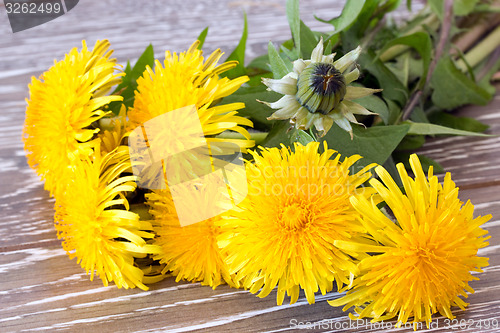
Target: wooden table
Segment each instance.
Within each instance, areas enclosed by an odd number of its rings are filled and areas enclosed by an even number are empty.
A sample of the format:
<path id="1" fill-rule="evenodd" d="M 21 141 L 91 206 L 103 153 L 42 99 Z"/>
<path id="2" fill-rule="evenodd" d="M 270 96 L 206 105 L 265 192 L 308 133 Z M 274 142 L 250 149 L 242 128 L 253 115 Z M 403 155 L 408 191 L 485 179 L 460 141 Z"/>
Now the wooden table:
<path id="1" fill-rule="evenodd" d="M 70 261 L 61 247 L 53 226 L 53 202 L 33 171 L 26 164 L 21 137 L 28 84 L 32 75 L 38 75 L 52 65 L 54 58 L 60 59 L 73 47 L 81 45 L 81 39 L 87 39 L 91 45 L 97 39 L 109 38 L 119 62 L 137 58 L 145 47 L 152 41 L 159 59 L 166 49 L 181 51 L 187 48 L 205 26 L 211 26 L 205 47 L 208 53 L 218 47 L 230 52 L 236 44 L 242 29 L 242 13 L 245 9 L 249 17 L 248 60 L 264 51 L 268 40 L 280 41 L 289 37 L 283 1 L 207 1 L 182 1 L 84 0 L 72 11 L 56 20 L 30 30 L 12 34 L 4 10 L 0 7 L 0 253 L 0 331 L 85 331 L 104 332 L 127 331 L 165 331 L 169 332 L 202 331 L 251 332 L 256 331 L 279 332 L 295 328 L 302 322 L 316 323 L 316 329 L 307 331 L 356 331 L 348 325 L 359 325 L 358 331 L 379 331 L 381 326 L 350 322 L 345 313 L 328 305 L 326 300 L 333 298 L 333 294 L 318 297 L 315 305 L 308 305 L 303 296 L 293 305 L 276 306 L 274 293 L 262 300 L 246 291 L 220 286 L 216 290 L 193 283 L 176 283 L 172 277 L 152 286 L 149 291 L 117 289 L 114 285 L 105 288 L 98 279 L 92 283 L 76 262 Z M 452 137 L 431 140 L 422 151 L 442 164 L 461 188 L 460 197 L 464 200 L 471 199 L 476 206 L 476 215 L 492 213 L 493 217 L 485 226 L 491 236 L 490 245 L 479 253 L 490 258 L 490 266 L 471 285 L 477 292 L 469 297 L 470 307 L 465 311 L 454 310 L 458 320 L 500 320 L 500 257 L 498 253 L 500 232 L 500 137 L 476 138 Z M 328 27 L 314 20 L 313 13 L 325 18 L 331 18 L 340 12 L 344 1 L 315 0 L 302 3 L 302 16 L 313 28 L 327 31 Z M 466 107 L 458 113 L 473 117 L 491 125 L 489 133 L 500 135 L 500 94 L 488 107 Z M 439 327 L 434 331 L 449 331 L 443 317 L 436 317 Z M 465 331 L 478 332 L 477 328 L 471 327 Z"/>

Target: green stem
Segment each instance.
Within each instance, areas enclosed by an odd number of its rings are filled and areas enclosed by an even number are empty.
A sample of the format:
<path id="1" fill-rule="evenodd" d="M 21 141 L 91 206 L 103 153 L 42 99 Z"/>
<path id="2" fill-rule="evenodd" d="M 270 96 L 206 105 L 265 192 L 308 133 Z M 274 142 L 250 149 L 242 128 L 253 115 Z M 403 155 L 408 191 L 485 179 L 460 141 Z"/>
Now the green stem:
<path id="1" fill-rule="evenodd" d="M 232 139 L 239 139 L 244 140 L 245 138 L 242 134 L 235 132 L 224 132 L 218 135 L 217 134 L 217 138 Z M 251 139 L 254 140 L 256 145 L 260 144 L 267 137 L 268 133 L 266 132 L 250 132 Z"/>
<path id="2" fill-rule="evenodd" d="M 402 112 L 402 120 L 404 121 L 409 119 L 415 107 L 419 102 L 425 88 L 429 83 L 438 60 L 440 59 L 443 53 L 445 46 L 449 39 L 449 35 L 450 33 L 453 20 L 453 0 L 445 0 L 444 5 L 443 19 L 440 34 L 439 41 L 437 46 L 435 52 L 434 58 L 430 64 L 429 67 L 426 80 L 423 87 L 415 91 L 410 98 Z"/>
<path id="3" fill-rule="evenodd" d="M 454 40 L 453 39 L 453 44 L 463 53 L 467 52 L 481 37 L 489 31 L 498 26 L 500 22 L 500 16 L 495 15 L 493 16 L 487 16 L 477 24 L 472 27 L 467 31 Z M 452 55 L 458 53 L 457 49 L 452 49 L 450 52 Z"/>
<path id="4" fill-rule="evenodd" d="M 465 54 L 464 59 L 457 61 L 457 67 L 464 72 L 467 71 L 467 67 L 465 61 L 471 66 L 469 67 L 474 67 L 487 57 L 500 45 L 500 26 L 499 26 L 485 38 L 473 48 Z"/>

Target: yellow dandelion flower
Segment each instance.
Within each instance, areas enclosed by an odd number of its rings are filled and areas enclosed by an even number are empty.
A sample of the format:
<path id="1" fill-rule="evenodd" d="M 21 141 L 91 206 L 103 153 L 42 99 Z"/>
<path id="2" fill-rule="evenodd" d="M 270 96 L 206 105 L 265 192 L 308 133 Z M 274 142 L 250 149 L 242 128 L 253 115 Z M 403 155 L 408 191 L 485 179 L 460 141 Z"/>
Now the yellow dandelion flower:
<path id="1" fill-rule="evenodd" d="M 286 292 L 291 298 L 291 303 L 296 302 L 302 287 L 309 303 L 315 303 L 315 293 L 320 289 L 322 294 L 332 290 L 334 280 L 340 290 L 344 284 L 349 284 L 350 276 L 358 271 L 352 258 L 333 245 L 335 240 L 355 239 L 365 230 L 358 220 L 360 215 L 350 206 L 349 197 L 357 192 L 369 195 L 372 190 L 360 186 L 372 175 L 367 171 L 373 166 L 366 167 L 355 173 L 350 173 L 349 168 L 362 157 L 357 155 L 345 158 L 342 163 L 340 154 L 330 159 L 336 152 L 324 146 L 326 152 L 318 153 L 319 143 L 313 141 L 306 146 L 295 144 L 293 153 L 289 148 L 262 148 L 261 153 L 251 152 L 255 160 L 254 164 L 247 163 L 248 195 L 227 218 L 221 221 L 221 225 L 229 230 L 222 235 L 220 239 L 228 253 L 227 261 L 232 273 L 237 273 L 238 278 L 244 287 L 255 293 L 260 290 L 259 297 L 266 297 L 277 284 L 277 303 L 282 305 Z"/>
<path id="2" fill-rule="evenodd" d="M 323 42 L 322 37 L 317 46 L 312 52 L 310 60 L 299 59 L 293 62 L 293 71 L 289 73 L 280 80 L 264 78 L 263 83 L 271 90 L 284 95 L 281 99 L 273 103 L 263 102 L 270 107 L 278 110 L 267 119 L 290 119 L 290 123 L 299 129 L 306 130 L 314 125 L 320 136 L 324 136 L 332 126 L 334 122 L 341 128 L 350 133 L 352 138 L 352 128 L 350 123 L 358 123 L 354 115 L 372 115 L 374 114 L 352 100 L 371 95 L 382 90 L 350 86 L 349 84 L 359 78 L 360 72 L 357 68 L 352 68 L 354 63 L 361 53 L 361 48 L 359 47 L 349 52 L 339 59 L 334 61 L 335 54 L 323 56 Z"/>
<path id="3" fill-rule="evenodd" d="M 108 59 L 113 51 L 108 51 L 109 41 L 97 41 L 92 52 L 87 47 L 86 42 L 82 41 L 82 49 L 79 53 L 75 47 L 66 55 L 64 60 L 57 62 L 37 79 L 33 77 L 30 87 L 30 97 L 28 103 L 23 137 L 28 163 L 45 181 L 45 188 L 53 194 L 62 183 L 60 179 L 68 167 L 80 158 L 91 155 L 94 135 L 100 130 L 92 128 L 91 124 L 105 115 L 101 108 L 112 101 L 122 100 L 121 96 L 105 96 L 111 87 L 119 82 L 121 74 L 114 74 L 116 64 L 115 59 Z"/>
<path id="4" fill-rule="evenodd" d="M 118 116 L 110 118 L 101 118 L 99 122 L 99 126 L 101 130 L 97 137 L 100 139 L 101 146 L 100 144 L 101 154 L 104 155 L 112 151 L 124 143 L 124 139 L 131 133 L 128 130 L 128 123 L 126 115 L 126 110 L 123 106 Z"/>
<path id="5" fill-rule="evenodd" d="M 198 223 L 185 226 L 181 226 L 170 190 L 157 190 L 146 195 L 147 203 L 151 207 L 150 212 L 154 217 L 153 223 L 155 232 L 158 236 L 155 240 L 157 245 L 161 246 L 163 252 L 154 258 L 166 265 L 163 272 L 172 271 L 178 282 L 182 279 L 193 282 L 200 281 L 202 285 L 208 285 L 214 288 L 224 282 L 234 287 L 238 287 L 225 262 L 226 252 L 220 249 L 217 238 L 223 232 L 224 228 L 216 224 L 222 217 L 215 211 L 217 202 L 224 201 L 221 192 L 214 193 L 209 184 L 199 184 L 196 191 L 191 191 L 189 197 L 190 202 L 185 204 L 191 206 L 193 214 L 205 215 L 209 214 L 215 217 L 204 220 Z"/>
<path id="6" fill-rule="evenodd" d="M 93 161 L 87 159 L 81 160 L 74 169 L 68 188 L 65 192 L 58 193 L 56 204 L 55 226 L 58 233 L 58 238 L 63 239 L 62 245 L 71 259 L 76 257 L 81 267 L 91 274 L 91 281 L 95 274 L 101 278 L 106 287 L 111 280 L 119 287 L 148 289 L 143 283 L 143 271 L 134 264 L 134 258 L 141 258 L 160 251 L 158 247 L 146 243 L 145 239 L 151 239 L 155 236 L 147 230 L 152 230 L 151 224 L 140 220 L 138 215 L 130 211 L 125 194 L 136 189 L 135 176 L 123 176 L 122 173 L 131 167 L 126 147 L 121 147 L 102 157 L 97 146 Z"/>
<path id="7" fill-rule="evenodd" d="M 352 241 L 335 241 L 335 245 L 347 251 L 376 253 L 375 255 L 362 259 L 359 264 L 360 274 L 354 281 L 352 288 L 344 297 L 330 302 L 334 306 L 345 305 L 344 310 L 354 306 L 357 314 L 351 318 L 371 317 L 378 321 L 397 317 L 399 327 L 413 317 L 413 324 L 425 320 L 428 327 L 433 314 L 437 312 L 450 319 L 454 318 L 450 308 L 455 305 L 463 309 L 468 305 L 459 296 L 467 297 L 466 291 L 473 293 L 473 289 L 469 285 L 469 281 L 479 279 L 471 275 L 471 271 L 482 272 L 481 268 L 488 265 L 488 259 L 477 256 L 478 250 L 488 245 L 486 231 L 480 228 L 492 215 L 473 218 L 473 205 L 468 201 L 464 204 L 458 199 L 458 189 L 447 173 L 442 186 L 430 167 L 426 178 L 418 158 L 415 154 L 409 158 L 415 179 L 410 178 L 402 164 L 397 166 L 405 191 L 404 195 L 394 181 L 383 167 L 377 167 L 376 172 L 385 185 L 373 178 L 370 182 L 395 216 L 396 223 L 384 214 L 374 203 L 362 197 L 352 198 L 352 204 L 362 217 L 362 222 L 378 245 L 359 244 Z"/>
<path id="8" fill-rule="evenodd" d="M 166 52 L 163 66 L 157 59 L 154 70 L 148 67 L 141 78 L 137 80 L 137 88 L 133 108 L 129 110 L 128 114 L 130 122 L 133 128 L 167 112 L 192 105 L 196 106 L 198 114 L 205 136 L 209 137 L 207 141 L 212 142 L 231 142 L 237 144 L 244 150 L 254 145 L 247 130 L 241 126 L 253 126 L 252 122 L 248 119 L 237 115 L 237 110 L 244 108 L 244 103 L 234 103 L 218 106 L 214 106 L 220 99 L 233 93 L 244 83 L 248 80 L 248 76 L 243 76 L 235 79 L 219 78 L 220 74 L 236 66 L 237 62 L 232 61 L 216 65 L 222 54 L 221 50 L 216 50 L 205 60 L 202 55 L 202 51 L 197 49 L 200 41 L 195 41 L 187 51 L 179 54 Z M 247 140 L 212 138 L 227 130 L 235 131 L 242 134 Z M 179 127 L 177 131 L 183 131 Z"/>

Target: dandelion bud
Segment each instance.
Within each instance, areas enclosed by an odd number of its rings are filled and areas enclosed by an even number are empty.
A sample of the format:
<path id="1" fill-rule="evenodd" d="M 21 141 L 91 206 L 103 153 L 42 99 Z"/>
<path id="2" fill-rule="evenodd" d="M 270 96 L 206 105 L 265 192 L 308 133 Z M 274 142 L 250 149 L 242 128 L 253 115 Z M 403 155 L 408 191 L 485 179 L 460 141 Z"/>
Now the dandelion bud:
<path id="1" fill-rule="evenodd" d="M 344 77 L 331 63 L 312 63 L 303 70 L 300 74 L 297 81 L 298 90 L 296 94 L 297 101 L 311 113 L 319 112 L 324 115 L 329 113 L 336 108 L 343 99 L 346 93 L 346 86 Z"/>

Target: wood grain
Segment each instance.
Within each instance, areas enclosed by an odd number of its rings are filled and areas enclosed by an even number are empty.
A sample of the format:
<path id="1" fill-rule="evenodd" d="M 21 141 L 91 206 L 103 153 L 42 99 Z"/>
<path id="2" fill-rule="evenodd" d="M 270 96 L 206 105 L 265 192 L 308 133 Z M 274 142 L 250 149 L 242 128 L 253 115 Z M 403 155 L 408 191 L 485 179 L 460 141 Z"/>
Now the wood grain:
<path id="1" fill-rule="evenodd" d="M 53 202 L 34 173 L 26 164 L 21 138 L 28 84 L 32 75 L 38 75 L 72 48 L 80 46 L 81 40 L 86 39 L 91 43 L 98 39 L 109 38 L 119 62 L 136 59 L 149 43 L 153 43 L 158 58 L 167 49 L 181 51 L 189 46 L 203 28 L 210 25 L 206 46 L 207 53 L 219 47 L 228 52 L 237 44 L 242 28 L 242 11 L 247 11 L 249 23 L 247 60 L 265 51 L 267 40 L 280 41 L 290 37 L 285 12 L 284 1 L 178 1 L 84 0 L 69 13 L 42 26 L 14 34 L 10 30 L 4 14 L 0 14 L 0 199 L 0 332 L 58 331 L 135 332 L 185 332 L 189 331 L 234 332 L 279 332 L 291 330 L 300 322 L 316 323 L 316 328 L 305 331 L 365 332 L 381 330 L 366 325 L 353 329 L 345 313 L 328 305 L 327 300 L 337 297 L 334 293 L 318 297 L 315 305 L 308 305 L 303 294 L 295 305 L 276 306 L 275 292 L 263 300 L 245 291 L 222 286 L 214 290 L 196 283 L 176 282 L 172 277 L 152 286 L 149 291 L 117 289 L 113 284 L 105 288 L 99 279 L 92 282 L 75 261 L 70 261 L 62 249 L 53 228 Z M 469 297 L 470 306 L 467 311 L 454 310 L 459 320 L 500 320 L 500 254 L 500 148 L 498 135 L 490 138 L 438 138 L 430 140 L 421 151 L 439 162 L 449 171 L 462 190 L 459 196 L 464 200 L 470 199 L 476 206 L 476 215 L 492 214 L 493 218 L 485 225 L 491 236 L 490 245 L 479 253 L 490 258 L 490 265 L 471 286 L 477 291 Z M 339 14 L 345 1 L 302 1 L 301 7 L 303 19 L 315 29 L 327 31 L 328 27 L 314 20 L 313 13 L 323 18 L 330 18 Z M 500 135 L 500 94 L 489 106 L 464 108 L 459 113 L 490 124 L 489 134 Z M 432 331 L 441 332 L 449 331 L 443 317 L 436 317 L 440 326 Z M 467 332 L 496 331 L 468 327 Z M 415 9 L 421 8 L 421 3 L 417 3 Z"/>

